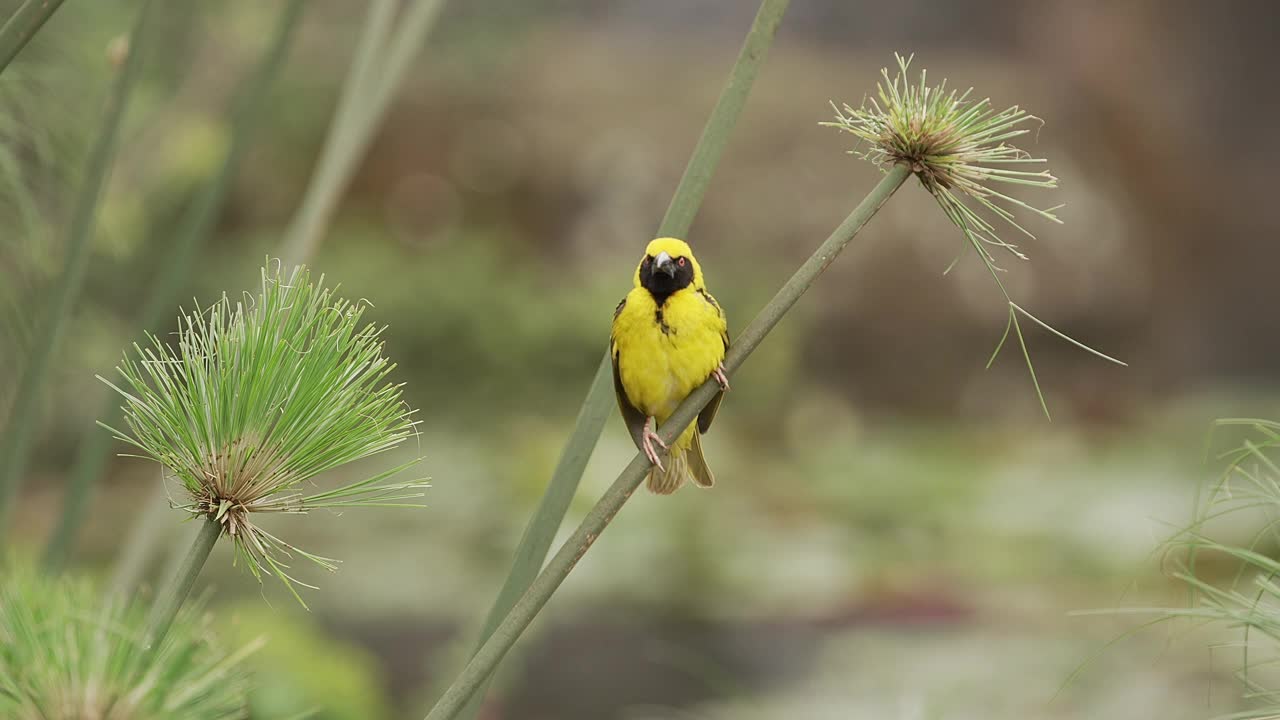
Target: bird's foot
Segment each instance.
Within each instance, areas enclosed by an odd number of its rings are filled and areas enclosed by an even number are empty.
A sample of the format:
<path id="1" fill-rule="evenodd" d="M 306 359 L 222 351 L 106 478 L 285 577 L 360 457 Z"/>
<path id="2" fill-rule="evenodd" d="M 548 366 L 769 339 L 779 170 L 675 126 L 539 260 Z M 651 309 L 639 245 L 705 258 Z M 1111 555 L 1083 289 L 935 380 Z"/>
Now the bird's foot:
<path id="1" fill-rule="evenodd" d="M 722 391 L 728 391 L 730 387 L 727 375 L 723 363 L 720 363 L 712 374 L 719 385 Z"/>
<path id="2" fill-rule="evenodd" d="M 655 443 L 665 451 L 668 446 L 650 426 L 646 421 L 642 436 L 642 448 L 644 453 L 651 463 L 660 470 L 665 470 L 660 458 L 658 451 L 654 448 Z"/>

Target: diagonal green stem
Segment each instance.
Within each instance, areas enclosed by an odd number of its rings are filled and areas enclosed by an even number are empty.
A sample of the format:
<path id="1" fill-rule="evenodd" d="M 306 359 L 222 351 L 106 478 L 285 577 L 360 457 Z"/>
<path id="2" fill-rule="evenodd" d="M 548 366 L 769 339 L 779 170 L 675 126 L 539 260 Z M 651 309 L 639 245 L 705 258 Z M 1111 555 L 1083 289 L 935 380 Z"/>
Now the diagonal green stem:
<path id="1" fill-rule="evenodd" d="M 318 182 L 332 163 L 333 148 L 344 144 L 346 136 L 355 132 L 360 122 L 361 109 L 366 106 L 373 94 L 372 89 L 381 63 L 383 49 L 391 36 L 400 0 L 372 0 L 366 13 L 365 20 L 341 89 L 327 138 L 313 183 Z M 308 188 L 308 194 L 304 200 L 315 202 L 316 194 Z"/>
<path id="2" fill-rule="evenodd" d="M 60 6 L 64 0 L 26 0 L 0 28 L 0 73 L 4 70 L 21 51 Z"/>
<path id="3" fill-rule="evenodd" d="M 130 51 L 121 71 L 109 93 L 103 114 L 101 128 L 93 146 L 84 183 L 79 189 L 69 229 L 64 269 L 47 310 L 41 330 L 35 337 L 14 401 L 7 430 L 0 437 L 0 542 L 4 537 L 17 495 L 23 482 L 32 442 L 37 429 L 42 389 L 69 317 L 79 296 L 88 264 L 96 214 L 101 194 L 113 163 L 125 109 L 138 75 L 148 34 L 155 23 L 150 20 L 155 3 L 145 0 L 138 14 L 130 35 Z"/>
<path id="4" fill-rule="evenodd" d="M 221 533 L 222 525 L 213 518 L 206 516 L 197 521 L 201 526 L 185 559 L 164 590 L 158 597 L 150 615 L 145 648 L 152 651 L 163 640 L 179 610 L 189 595 L 204 565 Z"/>
<path id="5" fill-rule="evenodd" d="M 290 0 L 277 21 L 270 43 L 257 65 L 250 73 L 232 115 L 229 143 L 220 167 L 187 213 L 172 245 L 168 250 L 166 263 L 155 282 L 139 317 L 140 327 L 153 331 L 177 303 L 179 293 L 186 283 L 198 248 L 210 235 L 249 140 L 265 106 L 266 97 L 284 61 L 307 0 Z M 113 440 L 112 436 L 95 426 L 82 440 L 74 463 L 61 516 L 45 550 L 44 561 L 46 569 L 56 571 L 64 565 L 84 517 L 93 483 L 103 472 Z M 113 393 L 105 398 L 104 406 L 96 417 L 106 419 L 117 415 L 118 398 Z"/>
<path id="6" fill-rule="evenodd" d="M 306 263 L 313 256 L 353 174 L 373 139 L 412 63 L 439 15 L 444 0 L 417 0 L 396 19 L 396 0 L 374 0 L 368 11 L 365 26 L 320 158 L 303 200 L 287 232 L 281 255 L 287 265 Z"/>
<path id="7" fill-rule="evenodd" d="M 578 528 L 554 556 L 432 709 L 425 720 L 451 720 L 485 680 L 637 488 L 651 467 L 643 453 L 638 453 L 589 512 Z M 911 174 L 908 166 L 898 165 L 890 170 L 847 218 L 783 286 L 730 346 L 724 361 L 727 373 L 735 372 L 789 310 L 859 231 Z M 711 378 L 686 398 L 658 432 L 665 443 L 672 443 L 719 390 L 717 383 Z"/>
<path id="8" fill-rule="evenodd" d="M 529 522 L 517 547 L 511 569 L 484 623 L 479 643 L 483 644 L 538 574 L 580 482 L 582 475 L 614 406 L 610 360 L 606 353 L 602 359 L 544 495 Z M 716 167 L 744 106 L 790 0 L 763 0 L 723 89 L 696 145 L 658 231 L 659 236 L 685 237 L 702 202 Z M 461 717 L 475 717 L 484 695 L 478 691 Z"/>
<path id="9" fill-rule="evenodd" d="M 763 63 L 791 0 L 763 0 L 724 87 L 695 148 L 658 231 L 658 236 L 685 238 L 700 207 L 711 179 L 749 95 L 759 70 Z"/>

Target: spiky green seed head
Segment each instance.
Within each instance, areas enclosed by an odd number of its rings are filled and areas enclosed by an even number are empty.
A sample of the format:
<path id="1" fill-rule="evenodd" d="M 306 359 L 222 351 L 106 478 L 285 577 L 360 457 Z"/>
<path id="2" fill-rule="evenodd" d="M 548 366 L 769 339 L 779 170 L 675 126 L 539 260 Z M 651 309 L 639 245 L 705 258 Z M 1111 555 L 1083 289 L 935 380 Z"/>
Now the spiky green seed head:
<path id="1" fill-rule="evenodd" d="M 998 246 L 1025 260 L 1017 246 L 1000 239 L 993 224 L 964 202 L 967 198 L 1027 236 L 1034 237 L 1015 219 L 1015 210 L 1024 210 L 1054 222 L 1060 222 L 1054 213 L 1057 208 L 1038 209 L 997 189 L 1000 184 L 1055 189 L 1058 180 L 1047 169 L 1029 170 L 1024 168 L 1047 163 L 1006 142 L 1027 134 L 1042 122 L 1017 106 L 996 112 L 988 99 L 973 100 L 973 88 L 961 92 L 947 88 L 946 79 L 936 86 L 929 86 L 926 71 L 922 70 L 916 83 L 907 78 L 912 57 L 895 55 L 899 71 L 891 76 L 888 68 L 882 69 L 876 97 L 868 98 L 857 109 L 847 104 L 836 108 L 836 120 L 822 124 L 853 134 L 861 143 L 849 152 L 878 166 L 906 164 L 968 238 L 979 241 L 977 248 L 985 261 L 995 261 L 985 246 Z"/>
<path id="2" fill-rule="evenodd" d="M 313 509 L 364 506 L 400 506 L 423 495 L 424 480 L 392 481 L 412 463 L 330 491 L 312 491 L 309 481 L 325 471 L 393 449 L 415 433 L 415 420 L 401 396 L 402 385 L 387 380 L 395 365 L 383 355 L 382 328 L 361 322 L 366 303 L 342 300 L 301 267 L 288 276 L 262 269 L 260 291 L 235 302 L 225 295 L 210 307 L 182 314 L 173 344 L 151 335 L 148 347 L 136 345 L 117 369 L 124 381 L 119 385 L 104 380 L 126 400 L 122 408 L 127 431 L 108 428 L 121 440 L 135 447 L 141 456 L 160 462 L 186 493 L 175 505 L 194 516 L 207 516 L 219 522 L 256 578 L 269 571 L 294 590 L 288 562 L 296 554 L 334 571 L 337 561 L 308 553 L 265 530 L 258 519 L 266 513 L 305 513 Z"/>
<path id="3" fill-rule="evenodd" d="M 1008 143 L 1040 126 L 1042 122 L 1016 105 L 1001 111 L 994 110 L 989 99 L 972 100 L 973 88 L 961 92 L 947 89 L 946 81 L 931 87 L 923 69 L 917 83 L 907 79 L 912 57 L 895 54 L 898 70 L 892 77 L 888 68 L 883 68 L 875 97 L 865 99 L 860 107 L 834 105 L 837 119 L 820 124 L 853 134 L 860 142 L 849 152 L 887 171 L 889 166 L 906 165 L 933 197 L 986 267 L 1007 303 L 1007 325 L 987 365 L 992 364 L 1012 332 L 1016 338 L 1046 418 L 1050 414 L 1026 346 L 1018 316 L 1026 317 L 1059 337 L 1109 362 L 1125 364 L 1060 332 L 1013 301 L 999 276 L 1000 268 L 991 248 L 1006 250 L 1020 260 L 1028 259 L 1017 246 L 998 236 L 997 225 L 1004 223 L 1028 238 L 1034 238 L 1015 215 L 1021 210 L 1059 224 L 1055 211 L 1062 206 L 1040 209 L 1006 193 L 1009 185 L 1044 189 L 1057 188 L 1057 179 L 1048 170 L 1023 169 L 1047 163 Z M 946 271 L 959 261 L 959 254 Z"/>

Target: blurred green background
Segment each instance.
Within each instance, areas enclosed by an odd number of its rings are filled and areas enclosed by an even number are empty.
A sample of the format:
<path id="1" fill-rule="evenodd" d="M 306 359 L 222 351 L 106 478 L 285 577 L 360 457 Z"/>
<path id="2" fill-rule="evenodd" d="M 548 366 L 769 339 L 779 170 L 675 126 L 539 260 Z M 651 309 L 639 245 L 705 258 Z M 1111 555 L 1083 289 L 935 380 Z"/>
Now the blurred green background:
<path id="1" fill-rule="evenodd" d="M 1064 202 L 1063 225 L 1034 224 L 1028 264 L 1008 258 L 1006 284 L 1022 304 L 1071 336 L 1131 363 L 1119 369 L 1034 330 L 1028 340 L 1055 421 L 1046 422 L 1016 351 L 983 370 L 1006 319 L 1002 299 L 972 256 L 944 277 L 961 239 L 914 182 L 896 196 L 740 372 L 705 448 L 720 481 L 714 491 L 635 497 L 508 659 L 482 716 L 492 720 L 692 718 L 1202 718 L 1233 710 L 1240 694 L 1219 631 L 1157 628 L 1105 645 L 1146 618 L 1068 615 L 1073 609 L 1178 604 L 1185 596 L 1161 571 L 1159 542 L 1189 521 L 1197 489 L 1220 470 L 1204 451 L 1210 420 L 1223 415 L 1275 417 L 1280 349 L 1273 276 L 1280 249 L 1271 198 L 1277 94 L 1268 37 L 1280 19 L 1274 3 L 795 0 L 689 237 L 733 328 L 741 328 L 875 181 L 876 170 L 845 154 L 849 140 L 824 127 L 831 101 L 860 104 L 896 51 L 1001 107 L 1019 103 L 1046 120 L 1030 150 L 1049 159 L 1062 190 L 1026 198 L 1043 206 Z M 259 586 L 220 547 L 202 577 L 231 638 L 266 636 L 253 717 L 280 718 L 317 706 L 322 719 L 420 718 L 464 658 L 548 477 L 606 342 L 611 314 L 663 212 L 756 8 L 743 0 L 450 1 L 359 168 L 313 264 L 349 296 L 369 299 L 423 428 L 416 448 L 434 482 L 424 511 L 371 510 L 273 521 L 309 550 L 345 561 L 333 577 L 306 567 L 308 614 L 274 584 Z M 268 39 L 278 2 L 167 2 L 101 211 L 89 275 L 39 415 L 3 421 L 38 424 L 40 440 L 12 538 L 37 552 L 56 521 L 69 464 L 104 400 L 101 383 L 139 331 L 137 316 L 188 205 L 221 159 L 231 98 Z M 7 407 L 63 254 L 62 233 L 114 67 L 107 50 L 130 25 L 134 2 L 67 3 L 0 81 L 0 408 Z M 313 1 L 216 227 L 182 293 L 186 305 L 252 289 L 300 201 L 328 127 L 364 14 L 358 2 Z M 139 459 L 114 458 L 96 493 L 74 564 L 105 576 L 155 494 L 158 470 Z M 619 421 L 610 421 L 568 520 L 575 523 L 635 451 Z M 157 577 L 182 528 L 165 528 L 150 576 Z"/>

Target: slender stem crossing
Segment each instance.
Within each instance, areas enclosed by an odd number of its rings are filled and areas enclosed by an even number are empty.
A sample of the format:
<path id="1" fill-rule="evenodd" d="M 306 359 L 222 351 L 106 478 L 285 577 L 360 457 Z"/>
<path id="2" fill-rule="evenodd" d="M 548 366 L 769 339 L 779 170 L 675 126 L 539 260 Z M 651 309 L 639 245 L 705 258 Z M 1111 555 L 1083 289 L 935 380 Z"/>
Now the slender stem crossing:
<path id="1" fill-rule="evenodd" d="M 425 720 L 449 720 L 454 718 L 514 644 L 587 551 L 642 482 L 651 465 L 643 453 L 638 453 L 589 512 L 578 528 L 554 556 L 432 709 Z M 727 374 L 735 372 L 819 276 L 910 175 L 910 169 L 903 164 L 892 168 L 844 221 L 782 287 L 731 345 L 726 354 L 724 365 Z M 717 381 L 710 379 L 686 398 L 658 432 L 665 442 L 672 443 L 719 390 Z"/>
<path id="2" fill-rule="evenodd" d="M 518 545 L 510 571 L 485 621 L 479 642 L 483 644 L 538 574 L 579 485 L 582 475 L 614 407 L 610 358 L 606 352 L 601 361 L 544 495 L 528 524 Z M 782 19 L 790 0 L 763 0 L 734 65 L 690 158 L 658 231 L 659 236 L 685 237 L 702 202 L 720 158 L 723 153 Z M 483 689 L 476 693 L 461 717 L 474 718 L 485 695 Z"/>

